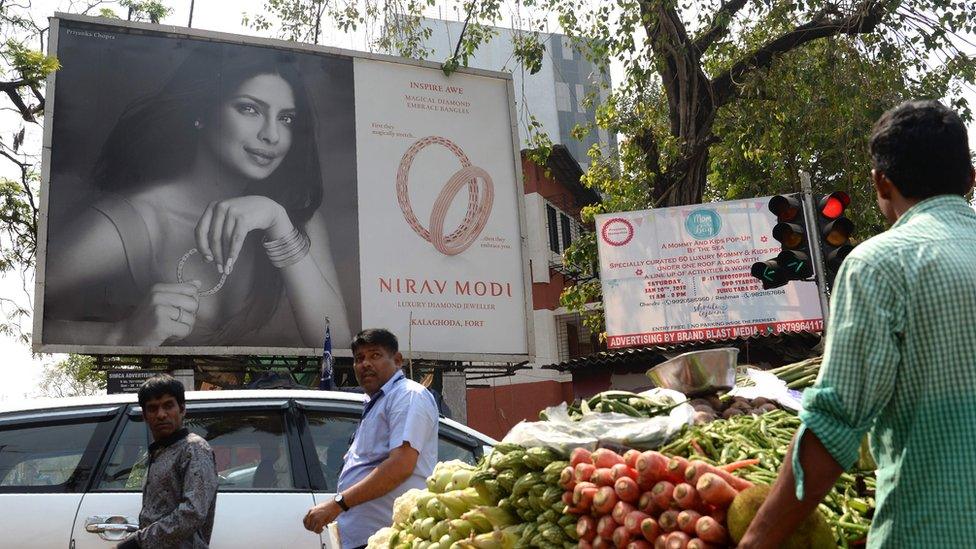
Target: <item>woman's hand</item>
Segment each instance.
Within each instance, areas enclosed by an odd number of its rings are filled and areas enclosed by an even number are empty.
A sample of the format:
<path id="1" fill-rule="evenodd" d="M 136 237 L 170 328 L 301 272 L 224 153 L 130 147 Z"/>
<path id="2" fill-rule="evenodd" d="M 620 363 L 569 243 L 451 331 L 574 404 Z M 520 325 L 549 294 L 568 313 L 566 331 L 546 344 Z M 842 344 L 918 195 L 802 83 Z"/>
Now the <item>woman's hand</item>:
<path id="1" fill-rule="evenodd" d="M 248 233 L 253 230 L 264 230 L 269 241 L 285 236 L 293 230 L 293 226 L 284 208 L 269 198 L 261 196 L 243 196 L 209 204 L 197 225 L 195 231 L 197 247 L 205 261 L 216 261 L 217 271 L 230 274 Z"/>
<path id="2" fill-rule="evenodd" d="M 199 303 L 199 295 L 200 282 L 195 280 L 188 283 L 179 283 L 169 284 L 161 283 L 153 285 L 149 293 L 129 318 L 121 322 L 119 344 L 130 345 L 157 346 L 168 340 L 179 340 L 188 336 L 193 330 Z"/>

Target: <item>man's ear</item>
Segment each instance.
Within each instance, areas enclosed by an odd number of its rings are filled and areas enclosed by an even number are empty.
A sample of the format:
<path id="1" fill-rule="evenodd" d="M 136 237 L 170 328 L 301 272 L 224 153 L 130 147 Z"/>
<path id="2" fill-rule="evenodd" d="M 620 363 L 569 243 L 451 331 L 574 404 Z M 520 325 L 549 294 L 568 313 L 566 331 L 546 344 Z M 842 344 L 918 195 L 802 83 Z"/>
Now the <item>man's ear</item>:
<path id="1" fill-rule="evenodd" d="M 883 171 L 876 169 L 872 169 L 871 173 L 874 186 L 879 197 L 885 200 L 890 200 L 892 197 L 892 192 L 894 189 L 894 184 L 887 177 Z"/>
<path id="2" fill-rule="evenodd" d="M 402 367 L 404 360 L 402 354 L 403 353 L 398 352 L 394 355 L 393 359 L 395 363 L 398 368 Z"/>

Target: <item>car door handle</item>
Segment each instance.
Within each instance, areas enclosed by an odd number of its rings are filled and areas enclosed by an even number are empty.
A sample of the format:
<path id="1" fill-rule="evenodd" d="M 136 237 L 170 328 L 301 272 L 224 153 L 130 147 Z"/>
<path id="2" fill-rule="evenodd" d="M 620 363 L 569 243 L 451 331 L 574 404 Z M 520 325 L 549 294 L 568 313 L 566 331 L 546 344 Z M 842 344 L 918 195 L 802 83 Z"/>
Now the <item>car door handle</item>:
<path id="1" fill-rule="evenodd" d="M 118 532 L 123 532 L 130 533 L 138 530 L 138 526 L 133 524 L 100 523 L 102 524 L 90 524 L 86 526 L 86 530 L 91 533 Z"/>
<path id="2" fill-rule="evenodd" d="M 134 519 L 119 515 L 112 515 L 110 516 L 90 516 L 86 521 L 85 530 L 90 533 L 96 533 L 103 539 L 109 541 L 120 541 L 124 539 L 127 534 L 136 532 L 139 528 Z"/>

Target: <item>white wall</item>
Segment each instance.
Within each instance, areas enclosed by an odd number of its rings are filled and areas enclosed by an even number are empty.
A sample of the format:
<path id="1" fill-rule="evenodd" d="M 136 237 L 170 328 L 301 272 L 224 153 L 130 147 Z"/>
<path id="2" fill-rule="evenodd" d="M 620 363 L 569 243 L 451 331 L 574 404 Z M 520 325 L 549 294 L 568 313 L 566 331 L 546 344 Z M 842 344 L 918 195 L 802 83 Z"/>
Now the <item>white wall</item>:
<path id="1" fill-rule="evenodd" d="M 495 28 L 499 33 L 489 43 L 481 45 L 469 61 L 468 66 L 481 69 L 509 72 L 513 74 L 519 132 L 523 148 L 528 147 L 528 138 L 527 125 L 530 115 L 535 116 L 553 143 L 561 143 L 559 122 L 554 98 L 555 90 L 555 75 L 552 60 L 549 52 L 544 56 L 541 70 L 535 74 L 528 74 L 515 59 L 512 39 L 514 32 L 510 29 Z M 461 22 L 432 19 L 424 19 L 424 25 L 431 30 L 431 36 L 425 44 L 432 52 L 427 59 L 437 62 L 442 62 L 453 55 L 463 26 Z M 543 34 L 543 40 L 548 40 L 552 35 Z"/>

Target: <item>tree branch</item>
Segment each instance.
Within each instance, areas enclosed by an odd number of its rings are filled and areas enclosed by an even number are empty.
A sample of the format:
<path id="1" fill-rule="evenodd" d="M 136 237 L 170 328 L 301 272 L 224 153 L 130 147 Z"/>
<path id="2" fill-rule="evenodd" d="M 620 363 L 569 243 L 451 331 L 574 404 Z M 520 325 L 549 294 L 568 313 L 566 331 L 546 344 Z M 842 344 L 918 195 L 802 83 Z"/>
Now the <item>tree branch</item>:
<path id="1" fill-rule="evenodd" d="M 722 106 L 734 98 L 738 92 L 735 83 L 747 74 L 757 69 L 768 67 L 777 55 L 785 53 L 817 39 L 844 34 L 853 36 L 873 32 L 882 19 L 885 12 L 883 0 L 864 0 L 845 17 L 829 17 L 827 12 L 821 12 L 810 21 L 774 39 L 746 56 L 712 81 L 716 107 Z"/>
<path id="2" fill-rule="evenodd" d="M 725 0 L 713 17 L 710 27 L 694 40 L 693 44 L 699 55 L 703 55 L 708 49 L 712 45 L 717 41 L 725 37 L 728 33 L 732 19 L 736 13 L 742 9 L 748 2 L 748 0 Z"/>

